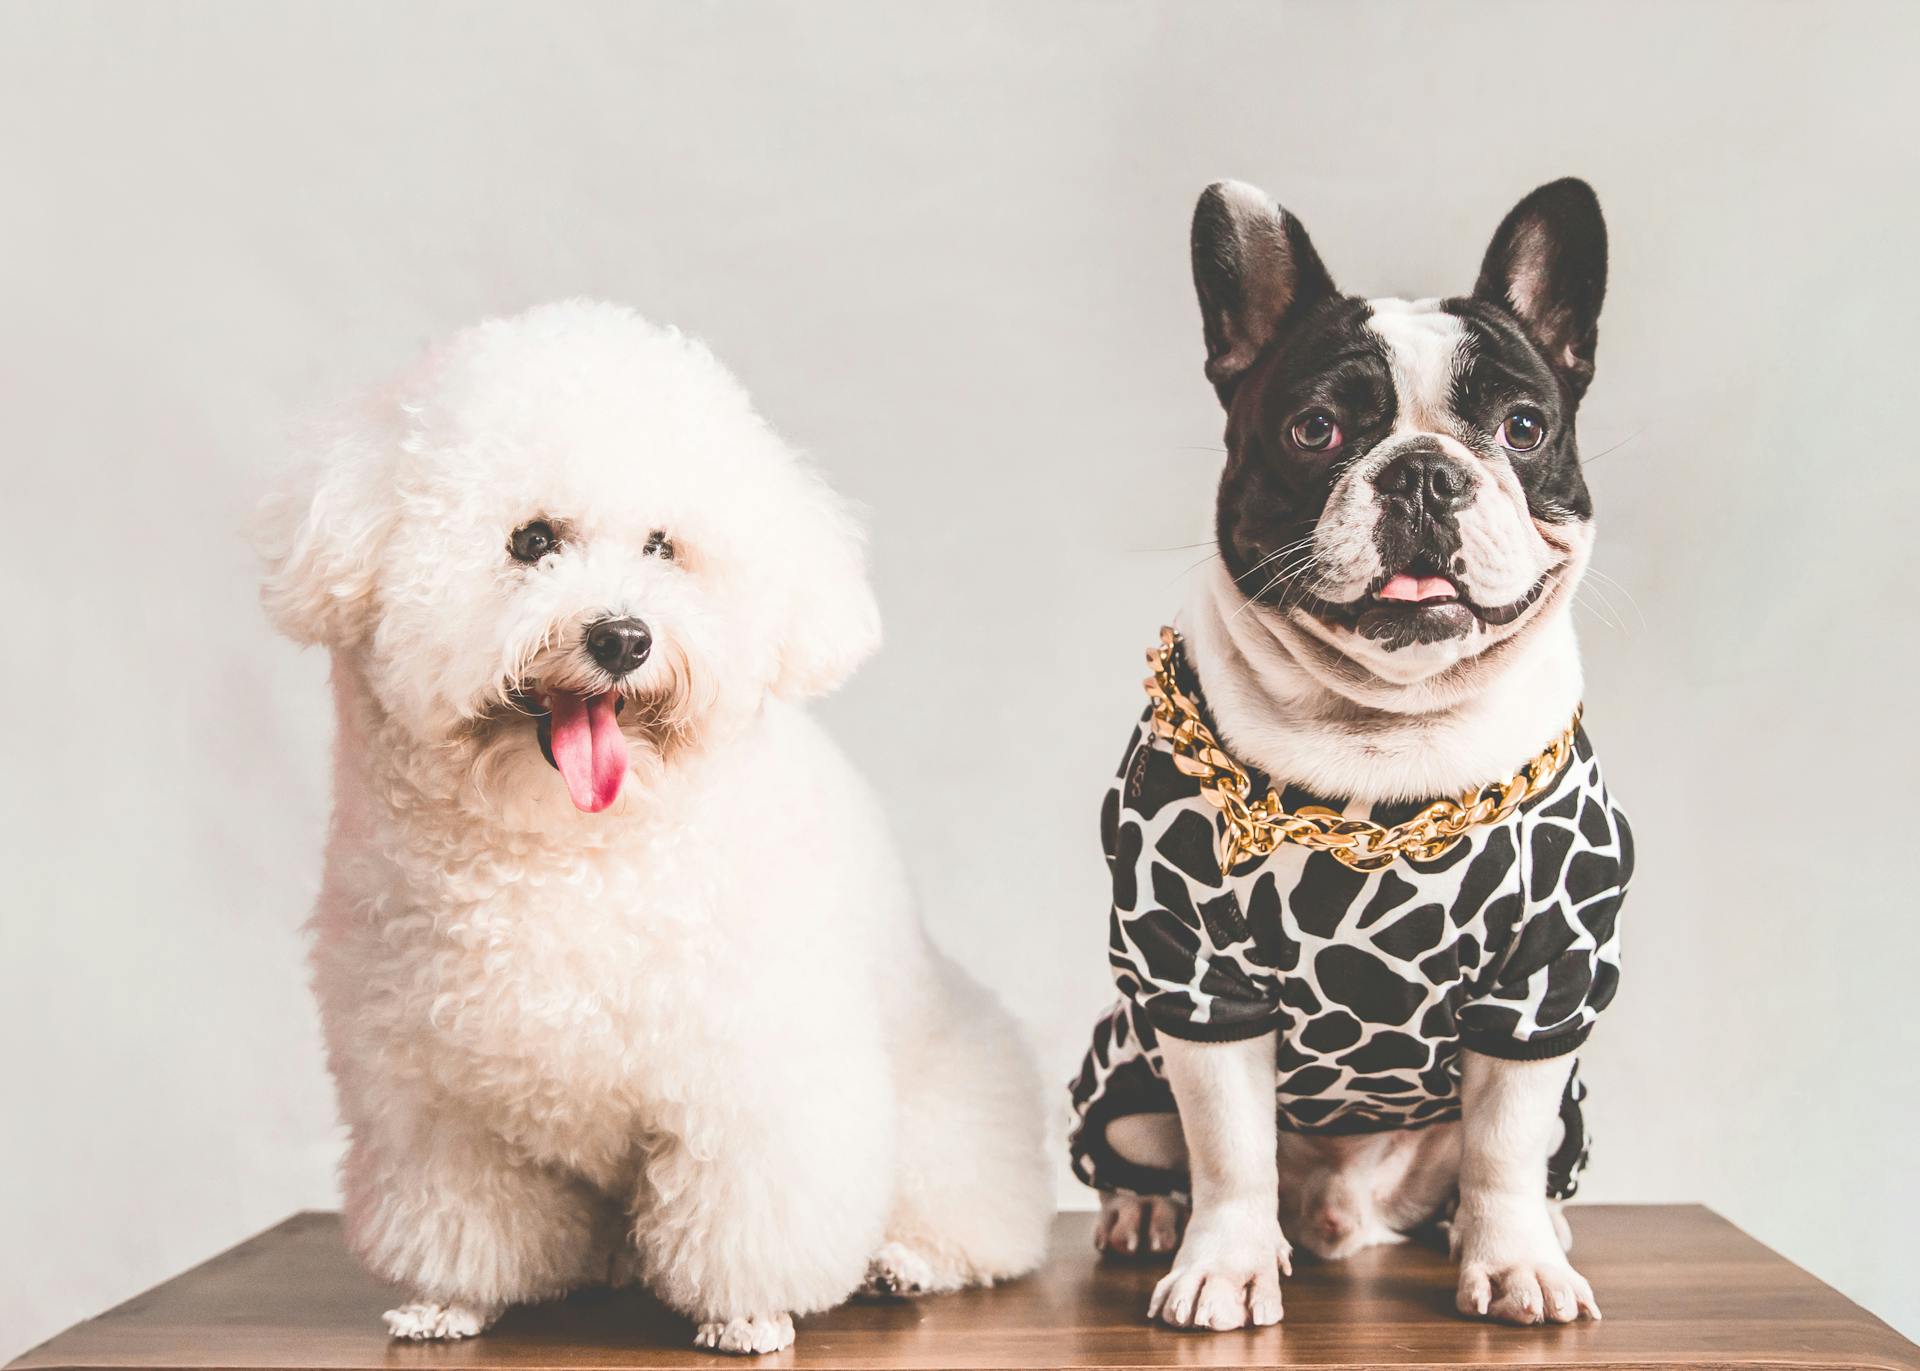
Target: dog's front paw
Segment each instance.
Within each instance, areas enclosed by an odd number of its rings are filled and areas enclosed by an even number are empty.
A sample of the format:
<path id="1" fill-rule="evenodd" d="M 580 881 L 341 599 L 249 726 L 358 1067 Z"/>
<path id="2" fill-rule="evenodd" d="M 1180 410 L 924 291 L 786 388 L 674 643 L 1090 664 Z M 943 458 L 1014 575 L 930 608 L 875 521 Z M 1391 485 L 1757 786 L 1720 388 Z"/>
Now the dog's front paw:
<path id="1" fill-rule="evenodd" d="M 857 1293 L 867 1297 L 885 1299 L 906 1299 L 928 1293 L 934 1289 L 937 1278 L 932 1265 L 926 1258 L 906 1245 L 896 1242 L 887 1242 L 870 1259 L 867 1276 Z"/>
<path id="2" fill-rule="evenodd" d="M 1455 1222 L 1452 1236 L 1460 1264 L 1456 1303 L 1460 1313 L 1524 1325 L 1572 1322 L 1582 1317 L 1600 1319 L 1600 1311 L 1589 1283 L 1566 1261 L 1561 1235 L 1544 1205 L 1496 1206 L 1477 1213 L 1462 1212 Z"/>
<path id="3" fill-rule="evenodd" d="M 751 1317 L 701 1323 L 693 1340 L 697 1347 L 728 1353 L 746 1355 L 766 1354 L 782 1350 L 794 1344 L 795 1335 L 791 1316 L 785 1313 L 771 1317 Z"/>
<path id="4" fill-rule="evenodd" d="M 1228 1214 L 1195 1213 L 1169 1274 L 1154 1288 L 1147 1315 L 1172 1327 L 1220 1331 L 1277 1324 L 1284 1315 L 1278 1275 L 1291 1275 L 1291 1250 L 1274 1219 L 1235 1212 Z"/>
<path id="5" fill-rule="evenodd" d="M 415 1301 L 386 1312 L 383 1317 L 388 1333 L 392 1338 L 421 1341 L 428 1340 L 456 1340 L 480 1334 L 497 1319 L 500 1309 L 470 1304 Z"/>
<path id="6" fill-rule="evenodd" d="M 1548 1261 L 1499 1264 L 1470 1263 L 1461 1266 L 1456 1302 L 1460 1312 L 1522 1325 L 1572 1322 L 1583 1316 L 1597 1320 L 1602 1316 L 1588 1281 L 1562 1259 L 1556 1258 Z"/>

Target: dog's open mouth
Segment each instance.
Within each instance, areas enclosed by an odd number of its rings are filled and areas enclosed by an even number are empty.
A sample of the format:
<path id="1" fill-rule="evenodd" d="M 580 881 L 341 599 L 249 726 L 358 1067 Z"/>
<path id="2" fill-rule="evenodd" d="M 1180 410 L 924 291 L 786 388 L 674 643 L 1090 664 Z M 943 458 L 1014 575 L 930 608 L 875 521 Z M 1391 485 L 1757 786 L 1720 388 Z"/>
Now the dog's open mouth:
<path id="1" fill-rule="evenodd" d="M 1359 635 L 1392 648 L 1462 637 L 1472 629 L 1478 616 L 1468 596 L 1452 576 L 1400 571 L 1389 576 L 1360 601 L 1350 624 Z"/>
<path id="2" fill-rule="evenodd" d="M 1354 600 L 1338 603 L 1309 598 L 1300 608 L 1330 625 L 1347 629 L 1390 648 L 1436 642 L 1465 635 L 1477 623 L 1498 628 L 1514 623 L 1540 599 L 1559 571 L 1558 566 L 1543 574 L 1524 595 L 1508 604 L 1485 606 L 1472 599 L 1454 576 L 1407 569 L 1382 576 L 1374 586 Z"/>
<path id="3" fill-rule="evenodd" d="M 515 704 L 538 718 L 538 739 L 545 759 L 560 773 L 573 803 L 583 812 L 598 813 L 616 801 L 630 766 L 629 744 L 617 721 L 626 701 L 616 690 L 589 696 L 561 690 L 531 689 L 515 695 Z"/>

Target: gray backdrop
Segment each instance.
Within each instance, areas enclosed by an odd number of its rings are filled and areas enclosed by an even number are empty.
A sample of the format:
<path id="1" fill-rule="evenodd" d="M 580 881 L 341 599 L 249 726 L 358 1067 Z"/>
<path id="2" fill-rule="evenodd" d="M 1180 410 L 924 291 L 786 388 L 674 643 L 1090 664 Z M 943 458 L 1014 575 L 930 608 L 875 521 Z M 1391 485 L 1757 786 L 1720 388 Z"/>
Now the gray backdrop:
<path id="1" fill-rule="evenodd" d="M 299 926 L 315 885 L 328 784 L 324 662 L 268 635 L 239 525 L 281 452 L 282 418 L 382 374 L 439 331 L 562 294 L 615 296 L 708 337 L 783 429 L 868 507 L 889 644 L 827 712 L 892 803 L 936 932 L 1024 1016 L 1051 1079 L 1066 1080 L 1108 987 L 1096 804 L 1140 703 L 1141 656 L 1202 550 L 1222 422 L 1205 382 L 1184 248 L 1197 189 L 1228 174 L 1265 185 L 1306 220 L 1338 281 L 1369 293 L 1464 290 L 1500 214 L 1535 183 L 1576 172 L 1597 186 L 1613 229 L 1613 282 L 1583 434 L 1603 532 L 1583 609 L 1590 724 L 1642 840 L 1623 991 L 1588 1054 L 1598 1144 L 1588 1199 L 1707 1202 L 1915 1334 L 1915 960 L 1912 787 L 1914 238 L 1913 11 L 1838 5 L 985 5 L 947 6 L 29 5 L 0 10 L 0 357 L 6 533 L 0 1017 L 0 1358 L 301 1207 L 330 1205 L 339 1140 L 305 984 Z"/>

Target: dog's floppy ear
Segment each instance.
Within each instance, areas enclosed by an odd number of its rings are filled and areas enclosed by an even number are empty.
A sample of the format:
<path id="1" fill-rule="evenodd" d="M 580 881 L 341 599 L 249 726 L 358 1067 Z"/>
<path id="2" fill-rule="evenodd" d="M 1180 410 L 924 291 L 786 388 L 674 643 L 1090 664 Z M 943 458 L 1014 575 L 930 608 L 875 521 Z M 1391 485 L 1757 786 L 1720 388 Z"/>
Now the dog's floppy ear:
<path id="1" fill-rule="evenodd" d="M 393 500 L 384 497 L 388 464 L 383 448 L 365 430 L 341 425 L 314 443 L 312 456 L 292 474 L 281 490 L 264 501 L 255 519 L 255 541 L 267 565 L 261 588 L 261 600 L 275 626 L 298 643 L 331 647 L 349 646 L 363 637 L 382 548 L 393 519 Z"/>
<path id="2" fill-rule="evenodd" d="M 790 548 L 785 567 L 788 610 L 773 689 L 787 699 L 800 699 L 823 694 L 840 685 L 879 645 L 881 630 L 879 608 L 866 574 L 864 537 L 850 507 L 812 470 L 796 459 L 790 469 L 794 481 L 779 516 Z"/>
<path id="3" fill-rule="evenodd" d="M 1259 189 L 1238 181 L 1220 181 L 1206 188 L 1195 207 L 1192 228 L 1192 269 L 1202 312 L 1207 353 L 1206 374 L 1225 405 L 1240 377 L 1266 347 L 1286 318 L 1297 310 L 1335 293 L 1334 285 L 1300 222 Z"/>
<path id="4" fill-rule="evenodd" d="M 1597 196 L 1583 180 L 1568 177 L 1540 187 L 1519 202 L 1500 225 L 1486 253 L 1474 292 L 1477 298 L 1510 310 L 1569 385 L 1575 399 L 1583 395 L 1593 375 L 1598 318 L 1606 291 L 1607 235 Z"/>

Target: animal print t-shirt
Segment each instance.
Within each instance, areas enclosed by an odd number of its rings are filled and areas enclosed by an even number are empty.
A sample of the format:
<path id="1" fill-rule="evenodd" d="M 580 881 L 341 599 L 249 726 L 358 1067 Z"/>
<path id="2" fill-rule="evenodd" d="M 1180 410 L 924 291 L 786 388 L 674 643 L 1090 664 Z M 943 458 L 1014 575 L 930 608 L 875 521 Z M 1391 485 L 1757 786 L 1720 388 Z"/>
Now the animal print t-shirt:
<path id="1" fill-rule="evenodd" d="M 1221 818 L 1142 718 L 1104 805 L 1101 828 L 1114 889 L 1108 952 L 1136 1039 L 1160 1035 L 1215 1043 L 1279 1030 L 1277 1098 L 1281 1127 L 1302 1131 L 1370 1131 L 1458 1117 L 1458 1048 L 1509 1059 L 1540 1059 L 1575 1051 L 1615 992 L 1619 974 L 1617 917 L 1634 859 L 1625 817 L 1608 797 L 1589 740 L 1579 731 L 1570 762 L 1549 789 L 1497 824 L 1478 827 L 1440 857 L 1364 874 L 1290 843 L 1221 874 L 1216 845 Z M 1408 819 L 1425 804 L 1346 804 L 1288 786 L 1281 797 L 1287 810 L 1318 804 L 1388 825 Z M 1176 656 L 1181 685 L 1199 700 L 1191 670 Z M 1252 773 L 1255 796 L 1268 788 L 1267 778 Z"/>

